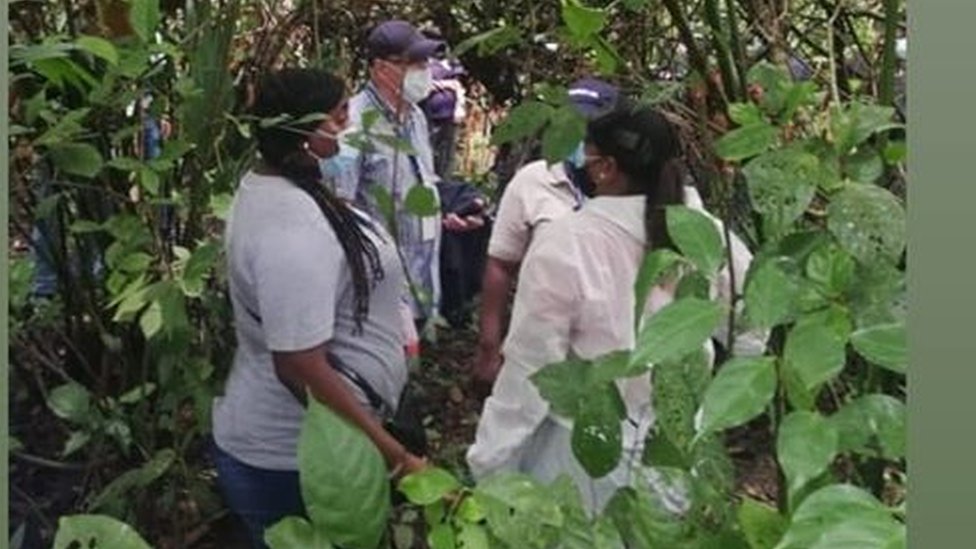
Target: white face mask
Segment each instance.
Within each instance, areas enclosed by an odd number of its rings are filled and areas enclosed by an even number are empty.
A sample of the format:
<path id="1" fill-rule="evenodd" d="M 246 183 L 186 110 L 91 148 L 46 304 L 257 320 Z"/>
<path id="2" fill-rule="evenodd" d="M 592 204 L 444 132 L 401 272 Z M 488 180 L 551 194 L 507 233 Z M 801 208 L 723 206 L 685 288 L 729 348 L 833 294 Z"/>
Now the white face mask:
<path id="1" fill-rule="evenodd" d="M 410 68 L 406 73 L 403 83 L 402 91 L 403 97 L 407 102 L 415 104 L 424 100 L 429 94 L 432 88 L 432 76 L 429 68 Z"/>

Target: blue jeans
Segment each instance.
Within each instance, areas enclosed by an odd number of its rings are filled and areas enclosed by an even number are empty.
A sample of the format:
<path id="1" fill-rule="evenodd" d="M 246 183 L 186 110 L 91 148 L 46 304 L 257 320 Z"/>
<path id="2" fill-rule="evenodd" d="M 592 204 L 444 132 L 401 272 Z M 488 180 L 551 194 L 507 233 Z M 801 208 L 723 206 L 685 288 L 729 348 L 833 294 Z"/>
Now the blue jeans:
<path id="1" fill-rule="evenodd" d="M 305 516 L 305 510 L 301 495 L 298 471 L 285 471 L 264 469 L 251 466 L 240 461 L 221 449 L 215 442 L 211 441 L 211 453 L 218 473 L 217 482 L 225 500 L 232 512 L 242 519 L 247 527 L 252 546 L 258 549 L 266 548 L 264 541 L 264 531 L 286 516 Z"/>

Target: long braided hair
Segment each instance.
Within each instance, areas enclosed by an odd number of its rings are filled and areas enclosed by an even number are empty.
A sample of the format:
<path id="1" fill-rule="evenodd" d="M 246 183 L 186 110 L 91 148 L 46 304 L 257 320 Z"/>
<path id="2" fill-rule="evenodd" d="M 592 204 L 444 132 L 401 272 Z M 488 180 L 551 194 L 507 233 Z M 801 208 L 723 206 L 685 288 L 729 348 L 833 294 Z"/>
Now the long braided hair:
<path id="1" fill-rule="evenodd" d="M 321 124 L 321 120 L 294 123 L 310 115 L 328 113 L 340 104 L 345 94 L 345 83 L 339 78 L 325 71 L 291 68 L 267 74 L 261 80 L 251 110 L 257 121 L 254 126 L 259 151 L 264 162 L 306 193 L 314 200 L 335 232 L 351 270 L 354 292 L 356 332 L 361 334 L 363 320 L 368 316 L 370 292 L 373 284 L 383 278 L 383 271 L 377 247 L 364 231 L 368 224 L 322 182 L 317 160 L 306 149 L 308 136 Z M 279 119 L 284 116 L 289 119 L 271 124 L 261 124 L 261 120 Z"/>
<path id="2" fill-rule="evenodd" d="M 680 161 L 681 151 L 680 141 L 674 128 L 661 113 L 649 107 L 637 105 L 629 102 L 621 102 L 614 110 L 588 123 L 586 141 L 594 146 L 604 155 L 614 158 L 620 170 L 627 176 L 631 193 L 645 195 L 645 209 L 644 220 L 648 249 L 675 248 L 667 230 L 665 207 L 683 203 L 682 174 Z"/>

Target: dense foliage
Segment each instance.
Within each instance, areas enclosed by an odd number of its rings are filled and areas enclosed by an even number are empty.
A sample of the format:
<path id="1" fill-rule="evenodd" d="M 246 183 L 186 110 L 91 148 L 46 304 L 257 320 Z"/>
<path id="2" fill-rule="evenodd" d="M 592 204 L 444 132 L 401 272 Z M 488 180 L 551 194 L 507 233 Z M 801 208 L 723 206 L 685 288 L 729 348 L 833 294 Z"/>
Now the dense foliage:
<path id="1" fill-rule="evenodd" d="M 59 548 L 90 537 L 109 547 L 148 547 L 136 530 L 159 546 L 192 547 L 223 512 L 204 458 L 210 404 L 227 372 L 234 341 L 221 263 L 220 232 L 233 187 L 254 152 L 243 106 L 256 73 L 284 62 L 318 64 L 361 75 L 360 41 L 370 23 L 394 14 L 437 24 L 494 102 L 513 107 L 492 136 L 497 145 L 538 141 L 548 159 L 564 158 L 581 137 L 584 125 L 567 104 L 563 84 L 583 71 L 597 71 L 668 112 L 685 136 L 690 164 L 712 208 L 749 242 L 757 257 L 731 312 L 698 291 L 728 259 L 722 237 L 708 221 L 681 207 L 668 212 L 668 228 L 681 253 L 649 254 L 634 289 L 642 296 L 661 277 L 681 278 L 680 299 L 637 328 L 637 349 L 547 367 L 534 380 L 552 406 L 575 418 L 574 453 L 590 474 L 599 478 L 620 460 L 618 394 L 612 380 L 651 371 L 659 419 L 643 460 L 692 494 L 692 505 L 679 520 L 641 484 L 617 494 L 602 515 L 588 518 L 571 483 L 542 486 L 527 477 L 506 477 L 472 487 L 463 471 L 436 468 L 405 480 L 398 487 L 424 516 L 429 547 L 903 547 L 905 486 L 904 145 L 895 42 L 904 24 L 904 4 L 895 0 L 846 2 L 783 0 L 556 2 L 286 2 L 102 0 L 88 2 L 20 2 L 11 4 L 13 111 L 11 115 L 11 233 L 29 242 L 40 226 L 51 243 L 58 290 L 46 300 L 31 296 L 37 257 L 15 252 L 11 260 L 11 440 L 15 542 L 37 535 Z M 382 461 L 364 437 L 322 406 L 311 407 L 304 426 L 300 458 L 308 518 L 288 518 L 266 534 L 275 547 L 407 547 L 390 524 L 389 489 Z M 724 435 L 735 429 L 769 430 L 781 476 L 776 501 L 762 502 L 735 492 Z M 763 357 L 729 357 L 710 371 L 694 352 L 722 318 L 772 331 Z M 146 119 L 167 120 L 173 131 L 151 159 L 141 139 Z M 807 62 L 813 78 L 798 81 L 788 69 L 791 58 Z M 343 444 L 321 444 L 323 431 Z M 420 196 L 416 214 L 430 214 Z"/>

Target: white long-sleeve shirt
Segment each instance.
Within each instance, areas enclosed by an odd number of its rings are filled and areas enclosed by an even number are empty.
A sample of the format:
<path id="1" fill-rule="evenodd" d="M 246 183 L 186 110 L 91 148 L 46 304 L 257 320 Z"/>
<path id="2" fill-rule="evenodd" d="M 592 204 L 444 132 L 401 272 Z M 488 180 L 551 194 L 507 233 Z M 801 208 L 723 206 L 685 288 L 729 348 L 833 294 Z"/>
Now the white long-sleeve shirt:
<path id="1" fill-rule="evenodd" d="M 567 359 L 569 352 L 588 360 L 609 352 L 634 347 L 634 283 L 645 251 L 644 196 L 594 197 L 578 212 L 561 217 L 533 239 L 521 270 L 509 334 L 503 347 L 504 363 L 481 416 L 474 445 L 468 450 L 467 459 L 475 478 L 484 478 L 503 471 L 521 471 L 548 482 L 565 473 L 574 478 L 590 510 L 600 510 L 618 487 L 633 483 L 631 472 L 639 463 L 645 439 L 654 419 L 649 374 L 617 381 L 629 418 L 637 422 L 622 421 L 624 458 L 616 470 L 597 481 L 590 478 L 576 461 L 570 446 L 572 420 L 554 414 L 529 377 L 547 365 Z M 737 289 L 740 293 L 752 255 L 737 237 L 732 240 L 733 262 Z M 739 354 L 760 354 L 764 350 L 765 334 L 751 334 L 737 337 L 733 347 Z M 673 300 L 673 289 L 657 286 L 650 291 L 646 312 L 653 315 Z M 728 264 L 715 277 L 711 295 L 727 301 L 731 293 Z M 696 192 L 687 187 L 685 205 L 704 212 Z M 723 342 L 727 336 L 725 326 L 720 326 L 714 335 Z M 722 222 L 711 216 L 722 234 Z M 710 358 L 713 354 L 710 340 L 706 345 Z M 674 507 L 680 509 L 682 504 L 677 500 Z"/>

